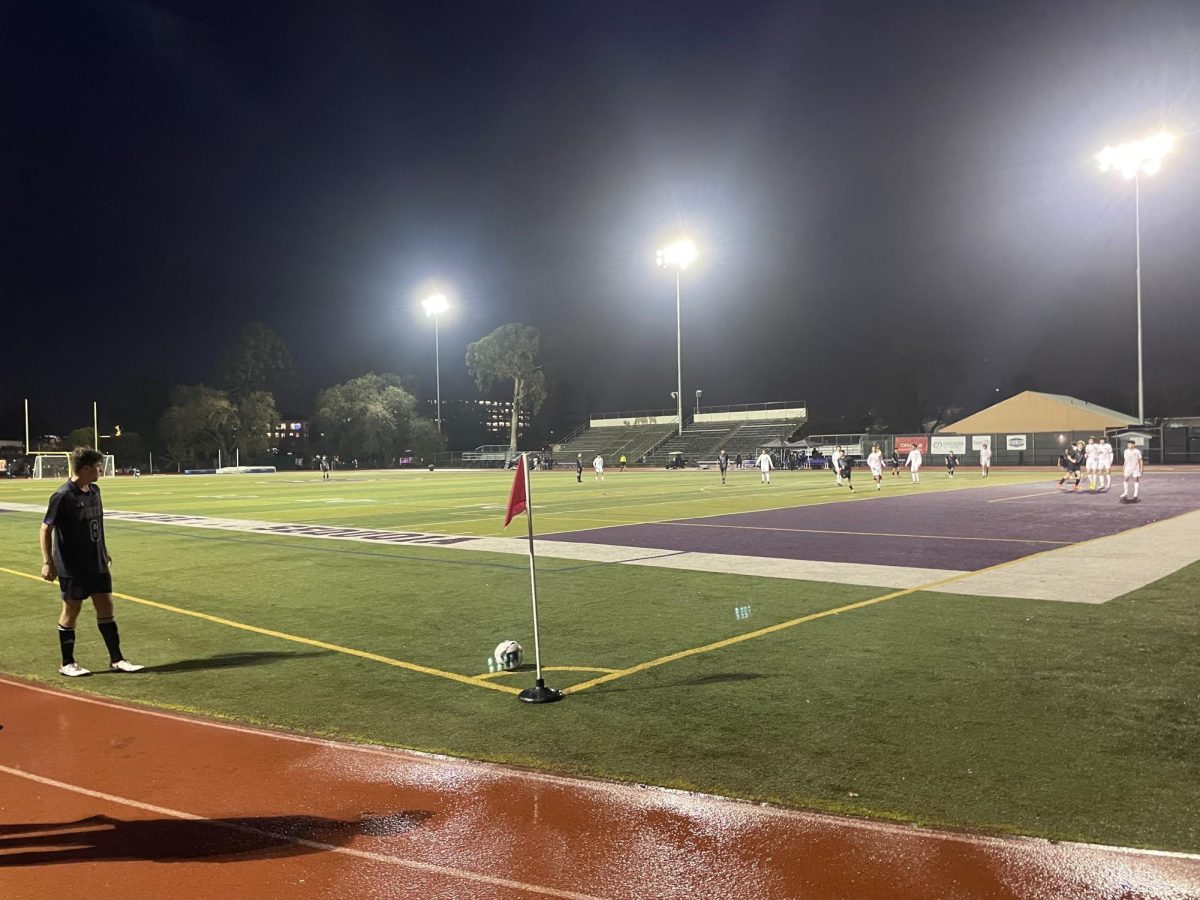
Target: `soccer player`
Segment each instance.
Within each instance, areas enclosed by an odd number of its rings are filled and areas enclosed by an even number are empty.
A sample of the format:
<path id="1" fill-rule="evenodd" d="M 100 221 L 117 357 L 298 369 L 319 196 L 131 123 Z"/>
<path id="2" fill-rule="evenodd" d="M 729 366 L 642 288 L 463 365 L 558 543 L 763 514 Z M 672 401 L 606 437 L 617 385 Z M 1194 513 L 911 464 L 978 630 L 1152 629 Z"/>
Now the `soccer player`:
<path id="1" fill-rule="evenodd" d="M 979 460 L 982 473 L 982 477 L 986 479 L 989 475 L 992 454 L 988 444 L 984 443 L 980 452 Z"/>
<path id="2" fill-rule="evenodd" d="M 831 462 L 835 475 L 835 484 L 840 487 L 843 483 L 843 476 L 842 472 L 843 466 L 843 461 L 845 456 L 844 452 L 840 446 L 836 446 L 831 456 Z"/>
<path id="3" fill-rule="evenodd" d="M 853 460 L 842 450 L 839 460 L 841 478 L 843 482 L 849 489 L 852 494 L 854 490 L 852 484 L 852 476 Z"/>
<path id="4" fill-rule="evenodd" d="M 890 458 L 890 462 L 891 464 L 893 477 L 898 477 L 902 463 L 897 449 L 894 448 Z"/>
<path id="5" fill-rule="evenodd" d="M 1095 492 L 1097 485 L 1097 480 L 1099 473 L 1100 466 L 1099 459 L 1100 449 L 1094 437 L 1089 437 L 1084 453 L 1085 468 L 1090 492 Z"/>
<path id="6" fill-rule="evenodd" d="M 722 484 L 726 483 L 728 464 L 729 466 L 729 460 L 725 450 L 721 449 L 718 455 L 718 462 Z"/>
<path id="7" fill-rule="evenodd" d="M 1058 483 L 1059 490 L 1063 489 L 1064 483 L 1073 476 L 1075 492 L 1080 490 L 1080 470 L 1082 455 L 1082 441 L 1078 445 L 1068 444 L 1062 454 L 1060 464 L 1064 470 L 1063 476 Z"/>
<path id="8" fill-rule="evenodd" d="M 625 472 L 627 464 L 627 460 L 626 456 L 623 452 L 619 458 L 619 465 L 620 471 Z"/>
<path id="9" fill-rule="evenodd" d="M 1134 440 L 1129 439 L 1123 457 L 1124 466 L 1123 471 L 1123 492 L 1118 499 L 1124 502 L 1139 502 L 1138 494 L 1140 481 L 1144 468 L 1143 457 Z M 1130 484 L 1132 484 L 1132 495 L 1130 495 Z"/>
<path id="10" fill-rule="evenodd" d="M 923 461 L 923 456 L 919 446 L 914 445 L 910 450 L 907 456 L 905 464 L 911 470 L 911 479 L 914 484 L 919 483 L 919 471 Z"/>
<path id="11" fill-rule="evenodd" d="M 870 453 L 867 458 L 867 465 L 877 486 L 877 491 L 881 490 L 881 486 L 883 467 L 884 466 L 882 453 L 878 445 L 874 445 Z"/>
<path id="12" fill-rule="evenodd" d="M 1101 437 L 1099 446 L 1100 450 L 1099 465 L 1100 463 L 1099 476 L 1101 483 L 1101 490 L 1106 491 L 1110 489 L 1111 485 L 1111 468 L 1114 456 L 1114 450 L 1106 435 Z"/>
<path id="13" fill-rule="evenodd" d="M 97 618 L 97 624 L 110 655 L 110 668 L 116 672 L 127 673 L 143 670 L 143 666 L 132 663 L 123 656 L 113 612 L 111 562 L 104 537 L 103 510 L 98 481 L 102 473 L 104 455 L 95 449 L 77 448 L 71 456 L 73 476 L 51 496 L 39 535 L 43 561 L 41 576 L 46 581 L 59 580 L 62 603 L 58 626 L 62 663 L 58 672 L 67 677 L 87 676 L 91 672 L 79 665 L 74 658 L 75 628 L 84 600 L 91 597 Z"/>
<path id="14" fill-rule="evenodd" d="M 603 482 L 604 480 L 604 461 L 602 455 L 597 454 L 593 461 L 594 477 L 595 480 Z"/>
<path id="15" fill-rule="evenodd" d="M 770 485 L 770 472 L 773 466 L 771 458 L 767 451 L 763 449 L 756 461 L 761 472 L 761 480 L 763 484 Z"/>
<path id="16" fill-rule="evenodd" d="M 576 467 L 577 483 L 582 483 L 582 473 L 584 469 L 584 466 L 581 453 L 577 453 Z"/>
<path id="17" fill-rule="evenodd" d="M 958 459 L 955 453 L 952 450 L 947 453 L 945 462 L 949 478 L 954 478 L 954 471 L 958 463 Z"/>
<path id="18" fill-rule="evenodd" d="M 331 468 L 329 460 L 327 456 L 322 456 L 320 459 L 320 470 L 322 474 L 322 480 L 330 480 L 330 470 Z"/>

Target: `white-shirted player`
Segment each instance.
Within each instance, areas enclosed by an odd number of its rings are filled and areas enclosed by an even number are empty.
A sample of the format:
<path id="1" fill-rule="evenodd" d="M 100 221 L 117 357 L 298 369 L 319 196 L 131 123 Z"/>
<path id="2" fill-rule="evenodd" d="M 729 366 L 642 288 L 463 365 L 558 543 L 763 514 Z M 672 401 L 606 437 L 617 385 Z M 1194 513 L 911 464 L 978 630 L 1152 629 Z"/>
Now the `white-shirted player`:
<path id="1" fill-rule="evenodd" d="M 1124 452 L 1123 459 L 1124 466 L 1123 471 L 1123 491 L 1118 500 L 1129 502 L 1138 502 L 1138 494 L 1140 479 L 1143 473 L 1143 457 L 1134 440 L 1130 439 Z M 1132 494 L 1130 497 L 1130 486 L 1132 482 Z"/>
<path id="2" fill-rule="evenodd" d="M 1108 441 L 1107 436 L 1102 436 L 1098 446 L 1100 447 L 1099 464 L 1100 466 L 1098 475 L 1101 485 L 1100 489 L 1106 491 L 1111 487 L 1111 467 L 1114 457 L 1114 450 L 1112 446 Z"/>
<path id="3" fill-rule="evenodd" d="M 599 481 L 604 481 L 604 460 L 601 454 L 597 454 L 593 461 L 594 475 L 594 480 Z"/>
<path id="4" fill-rule="evenodd" d="M 881 484 L 884 464 L 883 459 L 883 455 L 879 446 L 875 444 L 867 458 L 867 464 L 873 479 L 877 486 L 877 491 L 881 490 Z"/>
<path id="5" fill-rule="evenodd" d="M 761 471 L 761 482 L 770 485 L 770 472 L 773 466 L 772 460 L 765 448 L 760 454 L 756 461 Z"/>
<path id="6" fill-rule="evenodd" d="M 910 470 L 913 483 L 919 483 L 919 471 L 923 461 L 923 456 L 919 446 L 914 445 L 910 450 L 907 456 L 905 464 Z"/>
<path id="7" fill-rule="evenodd" d="M 1089 491 L 1093 492 L 1097 489 L 1097 484 L 1100 468 L 1100 446 L 1096 441 L 1094 437 L 1090 437 L 1085 448 L 1085 468 L 1087 475 L 1089 486 Z"/>
<path id="8" fill-rule="evenodd" d="M 984 443 L 980 451 L 979 460 L 983 479 L 988 477 L 991 463 L 992 453 L 987 443 Z"/>

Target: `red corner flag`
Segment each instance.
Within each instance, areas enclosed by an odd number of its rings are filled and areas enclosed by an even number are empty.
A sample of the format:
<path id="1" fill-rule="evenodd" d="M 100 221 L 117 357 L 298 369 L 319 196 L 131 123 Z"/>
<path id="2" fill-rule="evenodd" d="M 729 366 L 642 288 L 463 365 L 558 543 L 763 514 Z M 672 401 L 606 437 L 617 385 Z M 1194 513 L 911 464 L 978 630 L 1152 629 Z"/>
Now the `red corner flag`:
<path id="1" fill-rule="evenodd" d="M 527 498 L 525 472 L 525 456 L 522 452 L 518 462 L 504 521 L 505 528 L 514 517 L 527 509 Z"/>

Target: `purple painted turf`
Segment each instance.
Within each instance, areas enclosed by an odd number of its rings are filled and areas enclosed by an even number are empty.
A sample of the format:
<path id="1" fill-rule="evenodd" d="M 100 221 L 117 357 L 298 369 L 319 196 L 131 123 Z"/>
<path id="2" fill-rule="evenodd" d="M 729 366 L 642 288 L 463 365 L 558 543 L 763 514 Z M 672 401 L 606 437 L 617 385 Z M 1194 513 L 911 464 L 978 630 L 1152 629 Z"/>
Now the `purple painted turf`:
<path id="1" fill-rule="evenodd" d="M 545 536 L 549 540 L 788 559 L 846 562 L 939 569 L 974 570 L 1069 544 L 1112 534 L 1200 509 L 1200 477 L 1162 474 L 1144 479 L 1140 504 L 1119 504 L 1120 476 L 1114 478 L 1114 489 L 1105 493 L 1052 493 L 1056 482 L 895 496 L 877 495 L 869 478 L 859 492 L 863 499 L 729 515 L 676 520 L 653 524 L 610 527 Z M 763 491 L 778 491 L 780 502 L 789 502 L 787 482 L 763 487 Z M 987 502 L 1011 496 L 1028 498 L 1001 502 Z M 955 540 L 964 537 L 1008 540 Z"/>

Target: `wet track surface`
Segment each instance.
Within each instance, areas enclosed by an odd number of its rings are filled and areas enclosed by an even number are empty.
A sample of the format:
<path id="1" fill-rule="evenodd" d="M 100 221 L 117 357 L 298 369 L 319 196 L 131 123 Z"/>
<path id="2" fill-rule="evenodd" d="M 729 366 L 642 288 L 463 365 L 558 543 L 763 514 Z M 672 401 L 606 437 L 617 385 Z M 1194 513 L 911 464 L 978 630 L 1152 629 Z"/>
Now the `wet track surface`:
<path id="1" fill-rule="evenodd" d="M 1200 477 L 1163 474 L 1143 482 L 1142 501 L 1136 504 L 1119 503 L 1120 479 L 1116 476 L 1109 492 L 1058 492 L 1055 480 L 1035 485 L 1003 486 L 891 496 L 876 492 L 870 478 L 862 479 L 858 500 L 640 525 L 618 526 L 549 535 L 542 539 L 707 553 L 954 570 L 977 570 L 1047 550 L 1117 533 L 1200 509 Z M 780 502 L 787 502 L 786 483 L 762 487 L 764 491 L 780 487 Z"/>
<path id="2" fill-rule="evenodd" d="M 1032 840 L 987 838 L 782 810 L 656 789 L 560 778 L 508 768 L 307 739 L 147 711 L 0 678 L 0 896 L 33 900 L 83 895 L 142 897 L 519 898 L 529 897 L 712 898 L 1180 898 L 1200 896 L 1200 859 Z"/>

